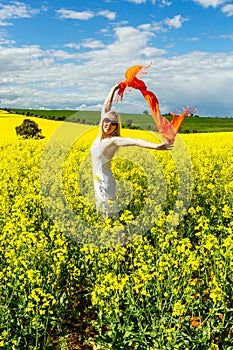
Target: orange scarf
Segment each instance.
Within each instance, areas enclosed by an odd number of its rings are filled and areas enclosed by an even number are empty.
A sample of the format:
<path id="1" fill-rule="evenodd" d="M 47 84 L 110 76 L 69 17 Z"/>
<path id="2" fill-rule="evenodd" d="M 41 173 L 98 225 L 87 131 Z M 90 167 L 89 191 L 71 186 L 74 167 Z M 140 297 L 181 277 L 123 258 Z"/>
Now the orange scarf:
<path id="1" fill-rule="evenodd" d="M 143 74 L 148 74 L 142 69 L 149 68 L 151 64 L 147 66 L 133 66 L 128 69 L 125 73 L 126 80 L 119 83 L 119 87 L 118 94 L 116 101 L 123 99 L 124 92 L 127 87 L 131 87 L 140 90 L 145 99 L 150 107 L 151 114 L 155 122 L 158 131 L 166 141 L 172 144 L 174 141 L 175 137 L 179 130 L 185 117 L 186 116 L 190 116 L 194 110 L 189 110 L 187 107 L 182 114 L 178 115 L 174 115 L 171 122 L 166 118 L 161 116 L 158 99 L 153 92 L 147 90 L 147 87 L 144 82 L 136 77 L 139 72 Z"/>

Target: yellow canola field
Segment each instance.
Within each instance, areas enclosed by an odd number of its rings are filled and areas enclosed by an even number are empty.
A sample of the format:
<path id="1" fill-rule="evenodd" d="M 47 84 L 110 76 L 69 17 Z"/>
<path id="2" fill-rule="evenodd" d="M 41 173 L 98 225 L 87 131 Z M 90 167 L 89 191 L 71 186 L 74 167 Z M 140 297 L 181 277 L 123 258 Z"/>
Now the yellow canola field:
<path id="1" fill-rule="evenodd" d="M 24 119 L 28 119 L 32 120 L 37 123 L 39 127 L 42 131 L 42 135 L 47 139 L 52 136 L 52 135 L 56 129 L 64 123 L 60 121 L 48 120 L 40 118 L 34 117 L 29 117 L 22 115 L 17 114 L 9 113 L 5 111 L 0 111 L 0 121 L 1 125 L 0 130 L 0 139 L 1 141 L 6 140 L 17 140 L 18 138 L 16 134 L 15 127 L 21 125 Z M 72 128 L 77 128 L 82 130 L 82 132 L 83 132 L 91 127 L 87 126 L 81 125 L 75 125 L 73 124 Z"/>
<path id="2" fill-rule="evenodd" d="M 64 348 L 64 326 L 72 316 L 78 325 L 89 321 L 94 331 L 85 334 L 87 344 L 94 349 L 228 349 L 233 345 L 232 323 L 233 295 L 233 149 L 233 133 L 196 134 L 179 136 L 173 150 L 169 152 L 163 152 L 129 148 L 119 152 L 113 163 L 113 172 L 119 185 L 119 201 L 121 208 L 118 219 L 103 219 L 96 213 L 93 195 L 90 155 L 90 146 L 98 131 L 96 127 L 36 119 L 46 139 L 38 140 L 18 140 L 15 134 L 15 127 L 21 123 L 24 117 L 0 114 L 0 159 L 0 349 L 43 349 L 55 342 Z M 159 142 L 153 133 L 143 131 L 123 130 L 122 136 L 142 138 Z M 68 328 L 67 334 L 73 332 Z"/>

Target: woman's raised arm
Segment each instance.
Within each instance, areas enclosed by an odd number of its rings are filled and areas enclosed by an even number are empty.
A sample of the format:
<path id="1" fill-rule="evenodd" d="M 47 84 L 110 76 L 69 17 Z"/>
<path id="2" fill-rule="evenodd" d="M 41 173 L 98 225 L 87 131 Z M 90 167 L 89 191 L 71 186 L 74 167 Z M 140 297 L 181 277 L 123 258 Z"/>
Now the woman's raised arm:
<path id="1" fill-rule="evenodd" d="M 111 88 L 106 98 L 102 108 L 101 115 L 101 120 L 103 120 L 105 116 L 105 114 L 111 110 L 112 104 L 114 97 L 115 92 L 119 89 L 119 83 L 117 83 Z"/>

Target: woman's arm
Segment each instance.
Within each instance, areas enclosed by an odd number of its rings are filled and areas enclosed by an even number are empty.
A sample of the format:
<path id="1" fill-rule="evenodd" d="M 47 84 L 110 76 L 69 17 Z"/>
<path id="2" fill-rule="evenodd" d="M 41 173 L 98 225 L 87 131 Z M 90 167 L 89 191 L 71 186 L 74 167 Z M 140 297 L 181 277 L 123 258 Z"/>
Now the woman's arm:
<path id="1" fill-rule="evenodd" d="M 129 138 L 117 137 L 110 137 L 112 138 L 107 138 L 101 141 L 100 144 L 100 149 L 103 155 L 108 159 L 112 159 L 116 152 L 119 147 L 124 146 L 136 146 L 140 147 L 145 148 L 160 150 L 169 150 L 173 147 L 170 144 L 166 143 L 167 142 L 158 144 L 147 141 L 140 139 Z"/>
<path id="2" fill-rule="evenodd" d="M 168 150 L 172 148 L 172 146 L 168 143 L 165 142 L 163 143 L 158 144 L 154 143 L 144 140 L 140 139 L 129 138 L 117 137 L 112 138 L 114 139 L 113 141 L 118 147 L 125 146 L 136 146 L 144 148 L 160 150 Z"/>
<path id="3" fill-rule="evenodd" d="M 112 87 L 109 92 L 106 98 L 102 108 L 101 115 L 101 120 L 103 120 L 105 116 L 105 113 L 109 112 L 111 109 L 114 96 L 115 92 L 119 89 L 119 83 L 118 83 Z"/>

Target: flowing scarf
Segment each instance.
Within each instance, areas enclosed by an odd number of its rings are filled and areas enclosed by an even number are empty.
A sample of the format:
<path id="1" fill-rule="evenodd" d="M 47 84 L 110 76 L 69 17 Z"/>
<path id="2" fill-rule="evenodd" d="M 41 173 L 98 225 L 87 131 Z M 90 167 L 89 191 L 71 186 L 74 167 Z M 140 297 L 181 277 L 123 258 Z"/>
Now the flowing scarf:
<path id="1" fill-rule="evenodd" d="M 140 91 L 144 97 L 150 107 L 150 111 L 156 125 L 157 130 L 166 141 L 171 144 L 174 142 L 176 134 L 178 133 L 185 117 L 192 115 L 195 109 L 183 108 L 183 113 L 178 115 L 174 114 L 171 122 L 166 118 L 161 115 L 159 107 L 159 103 L 157 98 L 154 93 L 148 90 L 144 82 L 136 77 L 138 73 L 144 74 L 148 73 L 142 70 L 151 67 L 151 63 L 146 66 L 141 66 L 139 65 L 130 67 L 125 73 L 126 80 L 119 83 L 119 87 L 118 94 L 116 98 L 116 102 L 123 99 L 124 94 L 126 87 L 131 87 Z"/>

